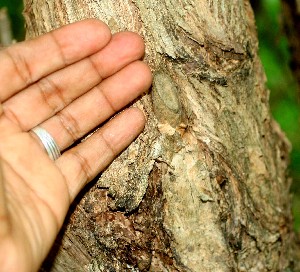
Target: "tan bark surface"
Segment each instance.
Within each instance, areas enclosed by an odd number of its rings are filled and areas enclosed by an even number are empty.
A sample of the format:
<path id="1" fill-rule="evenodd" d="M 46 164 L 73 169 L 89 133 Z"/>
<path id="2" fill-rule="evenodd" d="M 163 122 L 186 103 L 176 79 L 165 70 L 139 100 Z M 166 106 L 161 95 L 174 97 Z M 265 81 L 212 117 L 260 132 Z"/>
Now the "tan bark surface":
<path id="1" fill-rule="evenodd" d="M 293 251 L 295 244 L 291 218 L 289 189 L 291 185 L 286 173 L 290 146 L 279 128 L 270 115 L 268 101 L 268 91 L 265 87 L 265 76 L 257 54 L 258 44 L 253 15 L 249 2 L 240 0 L 161 0 L 25 0 L 25 13 L 28 37 L 36 36 L 65 24 L 85 18 L 98 18 L 105 21 L 114 31 L 129 30 L 140 33 L 145 39 L 147 50 L 145 59 L 150 65 L 154 74 L 153 90 L 137 101 L 135 105 L 144 110 L 148 120 L 144 133 L 77 199 L 55 248 L 44 265 L 44 270 L 59 271 L 280 271 L 296 271 Z"/>

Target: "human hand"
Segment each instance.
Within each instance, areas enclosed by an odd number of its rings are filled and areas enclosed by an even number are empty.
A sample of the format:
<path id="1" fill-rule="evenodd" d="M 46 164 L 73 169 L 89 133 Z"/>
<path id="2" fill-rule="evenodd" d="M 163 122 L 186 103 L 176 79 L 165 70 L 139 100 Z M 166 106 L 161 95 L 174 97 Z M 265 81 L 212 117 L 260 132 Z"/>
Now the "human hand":
<path id="1" fill-rule="evenodd" d="M 142 40 L 137 34 L 126 32 L 111 35 L 107 26 L 98 20 L 85 20 L 59 29 L 33 40 L 18 44 L 0 52 L 0 187 L 0 257 L 1 271 L 17 272 L 37 270 L 49 251 L 64 220 L 70 204 L 83 187 L 111 162 L 143 129 L 145 121 L 143 114 L 136 108 L 127 109 L 107 123 L 85 141 L 74 147 L 70 146 L 148 89 L 152 78 L 148 66 L 139 60 L 144 55 L 144 45 Z M 54 163 L 48 156 L 39 138 L 29 130 L 38 125 L 47 130 L 54 139 L 63 153 Z"/>

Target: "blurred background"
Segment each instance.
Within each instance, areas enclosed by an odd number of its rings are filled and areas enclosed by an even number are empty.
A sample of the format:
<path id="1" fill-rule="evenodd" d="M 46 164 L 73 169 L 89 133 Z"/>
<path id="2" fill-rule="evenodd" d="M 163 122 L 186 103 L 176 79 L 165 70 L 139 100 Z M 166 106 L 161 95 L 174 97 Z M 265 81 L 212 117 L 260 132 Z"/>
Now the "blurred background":
<path id="1" fill-rule="evenodd" d="M 293 149 L 291 154 L 290 175 L 293 179 L 293 183 L 291 191 L 293 195 L 293 211 L 295 219 L 295 229 L 300 231 L 300 117 L 299 88 L 290 68 L 291 56 L 288 41 L 284 31 L 280 0 L 252 0 L 251 3 L 254 8 L 260 45 L 260 55 L 267 77 L 267 85 L 270 90 L 270 104 L 273 115 L 280 125 L 293 145 Z M 24 39 L 24 21 L 22 15 L 23 5 L 22 0 L 0 0 L 0 9 L 6 6 L 10 19 L 11 17 L 12 36 L 16 41 L 20 41 Z M 0 22 L 3 15 L 3 11 L 0 15 Z"/>
<path id="2" fill-rule="evenodd" d="M 7 12 L 8 13 L 10 18 L 13 37 L 16 41 L 21 41 L 23 40 L 25 36 L 24 21 L 22 14 L 23 8 L 23 1 L 21 0 L 0 0 L 0 8 L 2 11 L 0 14 L 0 20 L 3 19 L 4 14 L 2 13 Z M 6 11 L 2 9 L 6 8 L 6 10 Z"/>
<path id="3" fill-rule="evenodd" d="M 298 84 L 294 77 L 290 68 L 291 60 L 291 55 L 288 40 L 285 34 L 285 30 L 283 25 L 282 6 L 280 0 L 251 0 L 255 13 L 259 42 L 259 54 L 265 70 L 267 78 L 267 86 L 270 91 L 270 105 L 272 113 L 274 117 L 280 125 L 292 144 L 293 149 L 290 155 L 291 162 L 290 163 L 289 173 L 293 180 L 291 191 L 293 195 L 293 212 L 295 220 L 295 228 L 299 233 L 300 229 L 300 102 L 300 94 Z"/>

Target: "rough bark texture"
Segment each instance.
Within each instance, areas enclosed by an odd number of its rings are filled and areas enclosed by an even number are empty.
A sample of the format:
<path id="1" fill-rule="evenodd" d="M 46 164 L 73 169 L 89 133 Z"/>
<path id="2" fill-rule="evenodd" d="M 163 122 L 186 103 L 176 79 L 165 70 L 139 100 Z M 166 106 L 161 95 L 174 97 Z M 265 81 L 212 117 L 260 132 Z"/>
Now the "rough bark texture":
<path id="1" fill-rule="evenodd" d="M 300 94 L 300 0 L 282 0 L 283 22 L 284 20 L 285 32 L 289 40 L 289 44 L 291 49 L 292 54 L 291 67 L 298 82 L 299 88 L 299 96 Z"/>
<path id="2" fill-rule="evenodd" d="M 152 91 L 135 103 L 143 110 L 148 118 L 148 124 L 143 134 L 124 152 L 76 202 L 53 251 L 43 266 L 46 271 L 260 271 L 296 271 L 295 242 L 292 226 L 289 189 L 290 181 L 285 172 L 288 162 L 289 144 L 270 115 L 264 73 L 257 54 L 258 44 L 253 15 L 249 2 L 242 0 L 69 0 L 25 0 L 25 13 L 28 38 L 36 36 L 67 23 L 90 17 L 98 18 L 105 21 L 114 31 L 129 30 L 140 33 L 144 38 L 147 46 L 146 59 L 155 74 Z"/>

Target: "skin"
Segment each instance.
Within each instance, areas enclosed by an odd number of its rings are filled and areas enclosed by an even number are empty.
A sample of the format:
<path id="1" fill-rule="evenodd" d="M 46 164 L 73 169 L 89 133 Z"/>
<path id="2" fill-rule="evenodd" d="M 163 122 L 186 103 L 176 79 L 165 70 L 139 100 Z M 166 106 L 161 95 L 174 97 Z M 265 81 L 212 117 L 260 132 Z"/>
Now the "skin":
<path id="1" fill-rule="evenodd" d="M 72 144 L 119 111 L 149 88 L 152 80 L 151 72 L 147 65 L 140 60 L 144 53 L 144 44 L 141 37 L 131 32 L 123 32 L 112 35 L 108 27 L 100 21 L 89 19 L 66 26 L 38 38 L 15 45 L 0 52 L 0 227 L 0 255 L 1 271 L 17 272 L 28 271 L 37 271 L 50 249 L 62 225 L 70 204 L 83 187 L 108 165 L 126 147 L 132 142 L 143 129 L 145 122 L 145 118 L 141 111 L 135 108 L 126 109 L 106 123 L 95 133 L 85 141 L 71 148 Z M 38 125 L 46 129 L 53 136 L 63 154 L 54 162 L 50 160 L 39 139 L 29 130 Z"/>

